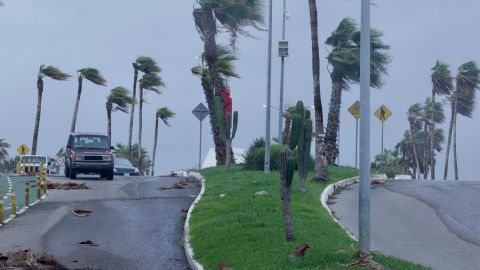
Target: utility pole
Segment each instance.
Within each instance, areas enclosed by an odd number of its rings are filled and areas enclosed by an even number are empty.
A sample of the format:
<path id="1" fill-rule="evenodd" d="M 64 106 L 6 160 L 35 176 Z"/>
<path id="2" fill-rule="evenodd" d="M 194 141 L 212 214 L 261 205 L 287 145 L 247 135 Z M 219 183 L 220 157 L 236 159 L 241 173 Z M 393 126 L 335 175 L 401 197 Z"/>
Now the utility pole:
<path id="1" fill-rule="evenodd" d="M 279 116 L 278 134 L 279 144 L 282 144 L 282 132 L 284 105 L 283 106 L 284 100 L 283 101 L 284 91 L 284 79 L 285 57 L 287 56 L 283 55 L 280 51 L 281 63 L 281 70 L 280 87 Z M 287 14 L 286 5 L 286 0 L 284 0 L 283 3 L 283 14 L 282 35 L 282 41 L 285 41 L 286 35 L 285 27 L 286 21 L 286 12 Z"/>
<path id="2" fill-rule="evenodd" d="M 270 173 L 270 131 L 271 97 L 271 73 L 272 51 L 272 0 L 269 0 L 269 18 L 268 41 L 268 58 L 267 79 L 266 112 L 266 121 L 265 144 L 265 154 L 264 173 Z"/>
<path id="3" fill-rule="evenodd" d="M 360 58 L 361 66 L 360 71 L 361 75 L 360 86 L 360 111 L 360 174 L 359 203 L 359 247 L 361 252 L 366 253 L 370 253 L 370 187 L 371 183 L 370 174 L 370 0 L 361 0 L 361 53 Z"/>

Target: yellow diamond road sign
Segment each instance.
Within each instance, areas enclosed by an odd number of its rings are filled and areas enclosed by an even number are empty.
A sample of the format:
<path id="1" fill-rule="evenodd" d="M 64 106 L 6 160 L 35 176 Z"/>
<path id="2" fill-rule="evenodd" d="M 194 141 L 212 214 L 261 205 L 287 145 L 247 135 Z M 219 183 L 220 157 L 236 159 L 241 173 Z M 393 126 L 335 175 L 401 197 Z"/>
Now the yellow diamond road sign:
<path id="1" fill-rule="evenodd" d="M 357 99 L 357 101 L 351 105 L 348 109 L 348 110 L 352 115 L 354 118 L 359 119 L 360 115 L 360 103 Z"/>
<path id="2" fill-rule="evenodd" d="M 17 152 L 21 155 L 27 155 L 30 151 L 30 150 L 27 145 L 23 144 L 17 149 Z"/>
<path id="3" fill-rule="evenodd" d="M 383 123 L 389 119 L 392 115 L 392 112 L 384 105 L 383 105 L 374 112 L 375 116 Z"/>

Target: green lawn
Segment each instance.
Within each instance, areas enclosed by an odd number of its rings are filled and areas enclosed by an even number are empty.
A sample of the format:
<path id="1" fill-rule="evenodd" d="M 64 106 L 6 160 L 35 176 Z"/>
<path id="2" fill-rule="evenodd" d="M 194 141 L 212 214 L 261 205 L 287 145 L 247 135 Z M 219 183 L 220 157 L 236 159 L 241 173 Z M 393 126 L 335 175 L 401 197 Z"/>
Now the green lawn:
<path id="1" fill-rule="evenodd" d="M 279 194 L 279 172 L 273 172 L 269 175 L 265 175 L 261 172 L 252 172 L 236 166 L 227 171 L 223 168 L 213 168 L 200 171 L 206 178 L 206 191 L 202 199 L 193 212 L 190 223 L 191 240 L 196 259 L 207 269 L 218 269 L 218 261 L 224 261 L 234 270 L 251 269 L 353 269 L 345 266 L 354 259 L 356 242 L 350 239 L 346 234 L 331 218 L 321 205 L 319 198 L 323 189 L 332 182 L 352 177 L 357 174 L 356 169 L 336 167 L 330 168 L 331 181 L 327 183 L 307 182 L 308 193 L 298 193 L 298 174 L 294 179 L 294 191 L 292 195 L 292 209 L 296 240 L 291 243 L 285 241 Z M 410 263 L 375 254 L 375 260 L 392 269 L 406 270 L 413 269 L 427 269 Z M 311 245 L 304 258 L 292 261 L 287 256 L 297 246 L 306 242 Z M 269 193 L 266 197 L 255 197 L 254 193 L 265 190 Z M 221 199 L 218 194 L 227 194 Z"/>

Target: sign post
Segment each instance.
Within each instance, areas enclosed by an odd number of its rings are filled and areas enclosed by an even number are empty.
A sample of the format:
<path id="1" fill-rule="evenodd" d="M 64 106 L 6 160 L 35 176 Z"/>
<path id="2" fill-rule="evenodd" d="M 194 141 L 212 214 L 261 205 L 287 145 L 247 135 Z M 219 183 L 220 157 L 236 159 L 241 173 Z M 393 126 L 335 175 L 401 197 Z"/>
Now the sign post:
<path id="1" fill-rule="evenodd" d="M 382 124 L 381 135 L 381 154 L 383 157 L 384 153 L 384 123 L 392 116 L 392 112 L 384 105 L 382 105 L 374 113 L 376 117 L 380 120 Z M 382 156 L 381 163 L 381 169 L 383 174 L 384 170 L 383 166 L 384 166 L 383 162 L 383 158 Z"/>
<path id="2" fill-rule="evenodd" d="M 199 163 L 198 167 L 200 171 L 201 168 L 201 164 L 202 150 L 202 123 L 203 121 L 209 113 L 209 110 L 202 104 L 204 103 L 200 103 L 192 112 L 197 118 L 200 122 L 200 127 L 199 146 Z"/>
<path id="3" fill-rule="evenodd" d="M 360 101 L 357 100 L 356 102 L 351 105 L 348 109 L 348 110 L 351 114 L 356 120 L 356 124 L 355 149 L 355 168 L 359 169 L 358 168 L 358 130 L 360 114 Z"/>

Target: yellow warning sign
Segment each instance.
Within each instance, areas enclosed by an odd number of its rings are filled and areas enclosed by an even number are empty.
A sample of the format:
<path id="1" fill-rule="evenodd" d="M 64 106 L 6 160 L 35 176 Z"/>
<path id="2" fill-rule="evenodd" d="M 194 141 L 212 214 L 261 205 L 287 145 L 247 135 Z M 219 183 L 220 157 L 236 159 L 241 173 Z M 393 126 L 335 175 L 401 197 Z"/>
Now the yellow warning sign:
<path id="1" fill-rule="evenodd" d="M 27 155 L 30 151 L 30 150 L 27 145 L 23 144 L 17 149 L 17 152 L 21 155 Z"/>
<path id="2" fill-rule="evenodd" d="M 356 102 L 351 105 L 348 109 L 348 110 L 352 115 L 354 118 L 359 119 L 360 117 L 360 101 L 357 100 Z"/>
<path id="3" fill-rule="evenodd" d="M 392 112 L 384 105 L 380 106 L 375 112 L 375 116 L 383 123 L 389 119 L 392 115 Z"/>

